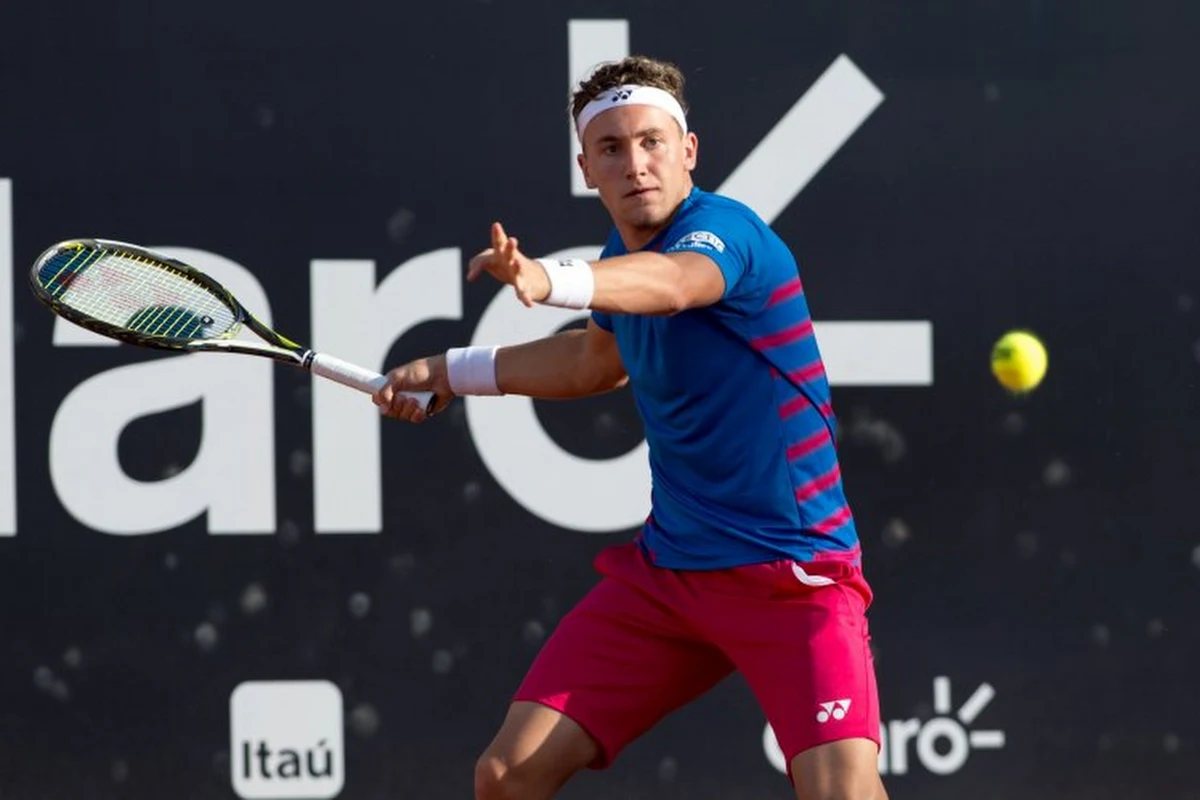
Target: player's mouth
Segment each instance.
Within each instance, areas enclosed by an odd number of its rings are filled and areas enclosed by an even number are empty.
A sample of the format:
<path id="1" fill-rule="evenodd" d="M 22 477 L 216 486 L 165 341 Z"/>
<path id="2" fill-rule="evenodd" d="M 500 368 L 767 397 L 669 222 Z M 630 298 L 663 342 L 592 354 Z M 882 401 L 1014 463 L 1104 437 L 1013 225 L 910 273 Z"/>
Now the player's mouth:
<path id="1" fill-rule="evenodd" d="M 646 187 L 642 188 L 638 188 L 626 193 L 625 197 L 628 198 L 639 197 L 643 197 L 657 191 L 657 188 L 653 187 Z"/>

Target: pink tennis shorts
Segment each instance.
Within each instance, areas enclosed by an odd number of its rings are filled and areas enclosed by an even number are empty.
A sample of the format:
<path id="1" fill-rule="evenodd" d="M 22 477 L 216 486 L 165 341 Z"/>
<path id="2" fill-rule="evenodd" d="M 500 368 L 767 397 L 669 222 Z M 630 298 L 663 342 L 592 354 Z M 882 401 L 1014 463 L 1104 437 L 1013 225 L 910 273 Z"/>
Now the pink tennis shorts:
<path id="1" fill-rule="evenodd" d="M 873 597 L 858 564 L 844 560 L 782 561 L 711 571 L 683 571 L 654 567 L 635 543 L 606 548 L 596 557 L 595 568 L 604 578 L 558 625 L 535 660 L 513 700 L 543 703 L 574 720 L 595 739 L 602 751 L 592 768 L 606 768 L 624 747 L 672 711 L 701 695 L 736 669 L 743 675 L 765 712 L 789 765 L 795 754 L 826 742 L 859 737 L 879 743 L 880 720 L 876 684 L 865 611 Z"/>

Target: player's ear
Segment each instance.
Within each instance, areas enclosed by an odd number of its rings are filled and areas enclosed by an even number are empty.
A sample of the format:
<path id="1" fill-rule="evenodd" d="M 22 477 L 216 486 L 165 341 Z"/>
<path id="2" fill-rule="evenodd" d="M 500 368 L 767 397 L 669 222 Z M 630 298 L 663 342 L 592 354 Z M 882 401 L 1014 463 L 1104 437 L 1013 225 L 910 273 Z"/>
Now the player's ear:
<path id="1" fill-rule="evenodd" d="M 577 162 L 585 180 L 585 185 L 590 189 L 594 189 L 597 187 L 592 179 L 591 179 L 586 156 L 581 152 L 577 157 Z"/>
<path id="2" fill-rule="evenodd" d="M 697 163 L 698 149 L 698 138 L 694 132 L 690 131 L 684 135 L 684 165 L 689 171 L 694 169 Z"/>

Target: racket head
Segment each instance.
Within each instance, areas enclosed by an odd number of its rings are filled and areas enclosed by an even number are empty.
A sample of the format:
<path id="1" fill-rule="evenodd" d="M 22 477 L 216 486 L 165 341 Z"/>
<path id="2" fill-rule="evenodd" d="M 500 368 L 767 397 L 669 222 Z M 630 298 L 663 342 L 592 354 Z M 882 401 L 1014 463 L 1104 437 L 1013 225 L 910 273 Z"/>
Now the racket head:
<path id="1" fill-rule="evenodd" d="M 136 345 L 177 350 L 196 349 L 206 343 L 233 339 L 246 321 L 247 314 L 233 296 L 215 280 L 184 263 L 131 244 L 112 240 L 83 238 L 62 241 L 45 250 L 35 261 L 28 277 L 35 297 L 61 317 L 99 334 Z"/>

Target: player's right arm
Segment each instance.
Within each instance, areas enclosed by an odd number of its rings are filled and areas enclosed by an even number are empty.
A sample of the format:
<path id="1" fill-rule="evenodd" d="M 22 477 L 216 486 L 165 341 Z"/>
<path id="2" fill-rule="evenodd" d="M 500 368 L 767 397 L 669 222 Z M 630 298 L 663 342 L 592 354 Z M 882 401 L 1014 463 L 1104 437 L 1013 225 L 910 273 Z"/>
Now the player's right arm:
<path id="1" fill-rule="evenodd" d="M 617 348 L 615 336 L 589 319 L 586 329 L 571 329 L 553 336 L 518 345 L 499 348 L 496 354 L 495 370 L 497 386 L 502 393 L 522 395 L 545 399 L 569 399 L 607 392 L 623 386 L 628 379 Z"/>
<path id="2" fill-rule="evenodd" d="M 589 319 L 586 329 L 573 329 L 522 344 L 497 348 L 493 354 L 490 348 L 470 348 L 452 355 L 439 355 L 415 360 L 388 372 L 386 385 L 372 396 L 384 415 L 414 422 L 421 422 L 427 417 L 416 403 L 400 392 L 432 391 L 439 397 L 435 411 L 440 411 L 458 394 L 513 394 L 545 399 L 569 399 L 603 393 L 623 386 L 628 379 L 613 335 Z M 448 358 L 455 358 L 455 366 L 448 365 Z"/>

